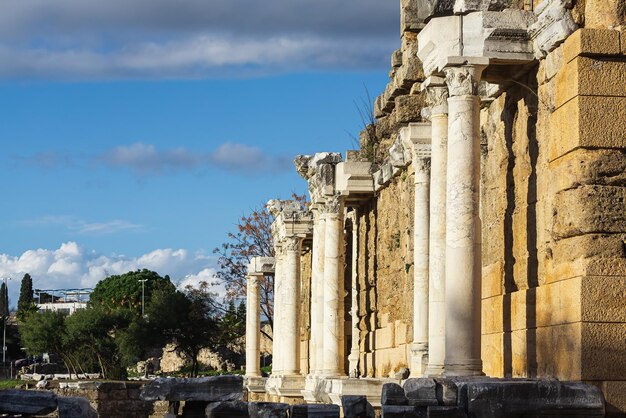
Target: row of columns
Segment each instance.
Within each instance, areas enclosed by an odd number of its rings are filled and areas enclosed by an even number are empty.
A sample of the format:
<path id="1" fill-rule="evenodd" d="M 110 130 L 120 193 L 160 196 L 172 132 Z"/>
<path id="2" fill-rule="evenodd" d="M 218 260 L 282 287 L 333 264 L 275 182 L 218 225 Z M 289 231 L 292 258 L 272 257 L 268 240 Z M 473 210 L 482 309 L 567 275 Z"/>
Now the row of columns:
<path id="1" fill-rule="evenodd" d="M 411 371 L 412 376 L 435 375 L 461 376 L 482 374 L 482 363 L 480 358 L 481 226 L 479 215 L 480 150 L 479 113 L 481 107 L 476 88 L 486 65 L 461 60 L 463 64 L 444 68 L 445 77 L 431 77 L 424 84 L 431 109 L 431 122 L 428 133 L 419 133 L 413 137 L 413 165 L 415 173 L 414 282 L 414 317 Z M 343 273 L 344 207 L 342 196 L 336 193 L 313 205 L 314 220 L 313 225 L 311 303 L 310 376 L 335 377 L 344 375 Z M 299 375 L 300 274 L 301 237 L 293 236 L 276 243 L 273 375 Z M 251 321 L 259 321 L 252 313 L 248 318 L 250 346 L 258 346 Z M 350 368 L 358 361 L 358 346 L 353 343 L 350 354 Z M 256 301 L 254 280 L 249 279 L 249 306 Z M 254 368 L 249 374 L 257 373 L 258 353 L 256 361 L 249 359 Z M 356 317 L 356 303 L 353 299 L 353 321 Z"/>
<path id="2" fill-rule="evenodd" d="M 425 158 L 414 158 L 415 178 L 415 220 L 414 243 L 415 266 L 414 299 L 414 337 L 411 370 L 413 376 L 432 375 L 461 376 L 482 374 L 480 339 L 481 332 L 481 224 L 479 215 L 480 199 L 480 99 L 477 94 L 478 83 L 486 65 L 482 62 L 473 64 L 462 58 L 461 64 L 444 68 L 445 78 L 431 77 L 424 84 L 431 109 L 431 146 L 428 167 Z"/>

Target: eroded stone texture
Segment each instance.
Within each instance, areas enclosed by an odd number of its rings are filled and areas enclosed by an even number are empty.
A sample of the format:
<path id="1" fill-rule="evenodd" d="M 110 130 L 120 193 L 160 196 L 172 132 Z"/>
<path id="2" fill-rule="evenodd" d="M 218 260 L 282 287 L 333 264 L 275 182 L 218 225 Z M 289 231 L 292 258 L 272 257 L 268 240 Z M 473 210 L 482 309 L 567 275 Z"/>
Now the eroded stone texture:
<path id="1" fill-rule="evenodd" d="M 39 391 L 12 389 L 0 390 L 0 412 L 10 414 L 37 415 L 43 415 L 51 413 L 57 409 L 57 397 L 54 393 L 46 391 Z"/>
<path id="2" fill-rule="evenodd" d="M 349 395 L 347 396 L 343 396 L 341 400 L 342 402 L 343 413 L 345 418 L 374 418 L 375 414 L 374 409 L 365 396 L 359 396 Z"/>
<path id="3" fill-rule="evenodd" d="M 244 402 L 236 401 L 234 402 L 213 402 L 208 404 L 205 409 L 205 418 L 246 418 L 250 417 L 248 410 L 248 404 Z"/>
<path id="4" fill-rule="evenodd" d="M 87 399 L 78 397 L 58 397 L 58 414 L 59 418 L 98 418 L 98 413 L 93 408 Z"/>
<path id="5" fill-rule="evenodd" d="M 142 388 L 141 399 L 152 401 L 160 400 L 173 401 L 199 401 L 210 402 L 237 401 L 243 399 L 243 378 L 240 376 L 217 376 L 193 379 L 179 378 L 157 378 Z"/>
<path id="6" fill-rule="evenodd" d="M 336 405 L 308 404 L 309 405 L 292 405 L 290 418 L 340 418 L 340 407 Z"/>
<path id="7" fill-rule="evenodd" d="M 400 385 L 393 383 L 385 383 L 382 388 L 381 403 L 383 405 L 408 405 L 408 400 L 404 390 Z"/>

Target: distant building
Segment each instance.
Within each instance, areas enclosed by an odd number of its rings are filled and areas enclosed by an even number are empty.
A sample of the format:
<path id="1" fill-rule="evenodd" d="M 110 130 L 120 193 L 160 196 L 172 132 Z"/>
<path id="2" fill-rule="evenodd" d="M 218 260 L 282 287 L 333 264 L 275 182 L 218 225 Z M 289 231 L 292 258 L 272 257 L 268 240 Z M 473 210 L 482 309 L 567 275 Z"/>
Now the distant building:
<path id="1" fill-rule="evenodd" d="M 61 312 L 65 314 L 70 315 L 81 309 L 85 309 L 89 300 L 89 296 L 92 290 L 93 289 L 68 289 L 46 290 L 37 290 L 34 290 L 38 297 L 36 305 L 40 311 L 48 311 Z"/>

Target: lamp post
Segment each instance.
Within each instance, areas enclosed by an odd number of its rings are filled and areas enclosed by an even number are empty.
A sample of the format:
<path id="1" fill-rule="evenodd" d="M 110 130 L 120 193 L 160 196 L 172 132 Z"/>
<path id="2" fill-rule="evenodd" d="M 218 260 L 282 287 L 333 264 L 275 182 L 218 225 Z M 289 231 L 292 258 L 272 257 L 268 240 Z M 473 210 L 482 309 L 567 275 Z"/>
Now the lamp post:
<path id="1" fill-rule="evenodd" d="M 137 280 L 142 283 L 142 303 L 141 305 L 142 307 L 141 312 L 143 318 L 145 315 L 144 310 L 145 312 L 145 281 L 146 283 L 148 279 L 139 279 L 141 280 Z"/>

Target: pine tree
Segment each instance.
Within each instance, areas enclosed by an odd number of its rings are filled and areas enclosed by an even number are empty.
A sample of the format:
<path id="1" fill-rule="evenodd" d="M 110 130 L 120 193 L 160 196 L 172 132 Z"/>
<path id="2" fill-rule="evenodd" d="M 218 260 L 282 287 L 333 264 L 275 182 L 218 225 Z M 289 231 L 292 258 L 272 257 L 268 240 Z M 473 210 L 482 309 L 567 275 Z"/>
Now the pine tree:
<path id="1" fill-rule="evenodd" d="M 22 319 L 30 312 L 36 309 L 34 303 L 33 292 L 32 279 L 30 275 L 26 273 L 23 278 L 21 283 L 20 294 L 18 301 L 18 310 L 17 314 L 20 319 Z"/>
<path id="2" fill-rule="evenodd" d="M 3 282 L 0 287 L 0 318 L 4 319 L 8 318 L 9 314 L 9 302 L 6 283 Z"/>

